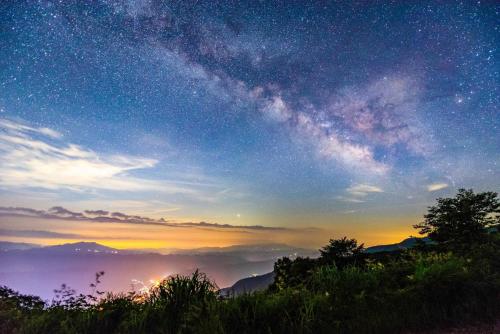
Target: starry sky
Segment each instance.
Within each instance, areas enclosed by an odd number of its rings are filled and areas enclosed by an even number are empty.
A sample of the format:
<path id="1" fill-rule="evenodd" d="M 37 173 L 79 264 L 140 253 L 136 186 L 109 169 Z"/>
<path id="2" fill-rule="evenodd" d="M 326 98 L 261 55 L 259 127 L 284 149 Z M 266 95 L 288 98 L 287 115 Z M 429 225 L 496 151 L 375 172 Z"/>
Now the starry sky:
<path id="1" fill-rule="evenodd" d="M 336 236 L 351 235 L 371 244 L 397 241 L 415 232 L 411 229 L 437 197 L 452 196 L 461 187 L 496 191 L 500 189 L 499 5 L 492 1 L 399 2 L 395 1 L 149 1 L 145 0 L 45 1 L 6 1 L 0 3 L 0 239 L 51 244 L 71 240 L 90 240 L 121 247 L 174 247 L 219 246 L 242 243 L 279 242 L 315 247 Z"/>

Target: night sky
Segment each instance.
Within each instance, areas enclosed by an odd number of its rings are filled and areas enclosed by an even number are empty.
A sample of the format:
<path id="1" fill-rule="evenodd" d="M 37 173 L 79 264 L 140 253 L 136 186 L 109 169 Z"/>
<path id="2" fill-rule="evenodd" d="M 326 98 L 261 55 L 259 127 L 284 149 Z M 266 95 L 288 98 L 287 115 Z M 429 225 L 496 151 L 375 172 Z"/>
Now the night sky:
<path id="1" fill-rule="evenodd" d="M 499 5 L 493 1 L 433 2 L 346 1 L 342 2 L 186 1 L 128 1 L 2 1 L 0 8 L 0 234 L 2 240 L 48 243 L 58 243 L 72 239 L 88 239 L 119 246 L 172 245 L 183 247 L 230 244 L 274 240 L 312 246 L 346 233 L 372 243 L 397 241 L 413 232 L 411 227 L 437 197 L 453 195 L 459 187 L 498 191 L 500 187 Z M 159 231 L 163 222 L 184 223 L 185 236 Z M 116 242 L 117 225 L 126 230 Z M 123 218 L 123 222 L 106 222 L 106 217 Z"/>

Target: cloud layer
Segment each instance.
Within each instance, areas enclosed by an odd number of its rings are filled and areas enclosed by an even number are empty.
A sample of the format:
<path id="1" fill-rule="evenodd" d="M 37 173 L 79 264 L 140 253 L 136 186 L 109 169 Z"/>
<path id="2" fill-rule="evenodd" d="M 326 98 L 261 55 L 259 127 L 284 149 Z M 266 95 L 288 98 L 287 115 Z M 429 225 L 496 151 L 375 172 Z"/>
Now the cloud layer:
<path id="1" fill-rule="evenodd" d="M 0 229 L 0 236 L 5 237 L 11 237 L 34 238 L 39 238 L 62 239 L 72 239 L 79 240 L 84 239 L 89 237 L 81 234 L 69 233 L 64 233 L 51 231 L 41 230 L 24 230 L 4 229 Z"/>
<path id="2" fill-rule="evenodd" d="M 55 191 L 68 190 L 74 192 L 110 191 L 124 193 L 155 193 L 177 195 L 196 200 L 210 202 L 216 200 L 217 192 L 223 189 L 223 185 L 209 181 L 205 181 L 202 175 L 197 175 L 197 180 L 203 180 L 203 182 L 157 179 L 151 179 L 133 175 L 140 170 L 156 170 L 160 161 L 155 159 L 119 154 L 102 154 L 75 144 L 65 142 L 62 134 L 52 129 L 31 127 L 22 123 L 0 118 L 0 186 L 13 189 L 32 188 L 41 188 Z"/>
<path id="3" fill-rule="evenodd" d="M 447 188 L 448 188 L 449 185 L 446 183 L 432 183 L 434 184 L 430 184 L 427 186 L 427 190 L 430 192 L 441 190 Z"/>
<path id="4" fill-rule="evenodd" d="M 339 195 L 335 198 L 341 201 L 351 203 L 364 203 L 366 198 L 369 194 L 378 193 L 383 193 L 384 191 L 383 189 L 377 186 L 366 184 L 353 184 L 345 190 L 346 196 Z"/>
<path id="5" fill-rule="evenodd" d="M 83 212 L 75 212 L 59 206 L 55 206 L 47 210 L 39 210 L 30 208 L 18 207 L 0 207 L 0 217 L 27 217 L 59 220 L 104 223 L 116 223 L 140 225 L 151 225 L 167 227 L 202 228 L 225 229 L 231 229 L 273 231 L 288 230 L 288 228 L 264 226 L 258 225 L 239 225 L 223 224 L 204 222 L 173 222 L 163 218 L 157 219 L 142 216 L 130 215 L 120 212 L 110 212 L 103 210 L 86 210 Z"/>
<path id="6" fill-rule="evenodd" d="M 39 129 L 0 118 L 0 153 L 2 157 L 2 163 L 0 167 L 0 185 L 15 187 L 35 187 L 50 189 L 68 189 L 80 191 L 90 189 L 99 189 L 127 191 L 156 190 L 168 190 L 156 182 L 131 176 L 130 172 L 138 169 L 153 168 L 158 162 L 153 159 L 117 155 L 106 157 L 100 156 L 95 152 L 73 144 L 64 144 L 57 140 L 62 136 L 54 130 L 45 128 Z M 172 191 L 183 191 L 184 189 L 170 189 Z"/>

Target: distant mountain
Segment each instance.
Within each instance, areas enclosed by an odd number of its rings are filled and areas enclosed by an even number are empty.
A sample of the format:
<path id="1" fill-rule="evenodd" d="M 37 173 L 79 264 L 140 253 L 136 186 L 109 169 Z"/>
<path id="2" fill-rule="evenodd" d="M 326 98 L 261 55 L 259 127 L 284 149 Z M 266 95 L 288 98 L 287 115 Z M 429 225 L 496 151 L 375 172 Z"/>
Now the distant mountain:
<path id="1" fill-rule="evenodd" d="M 72 243 L 60 245 L 42 247 L 41 249 L 37 249 L 37 251 L 45 253 L 60 253 L 58 254 L 67 253 L 99 253 L 118 254 L 120 251 L 116 249 L 109 247 L 93 242 L 78 242 L 76 243 Z"/>
<path id="2" fill-rule="evenodd" d="M 0 241 L 0 251 L 24 250 L 26 250 L 34 248 L 39 248 L 42 246 L 41 245 L 29 243 L 22 243 L 14 242 Z"/>
<path id="3" fill-rule="evenodd" d="M 284 244 L 258 244 L 254 245 L 236 245 L 225 247 L 207 247 L 192 249 L 169 249 L 165 248 L 159 249 L 147 249 L 137 250 L 134 252 L 153 253 L 157 253 L 169 255 L 228 255 L 242 258 L 251 261 L 263 261 L 271 259 L 277 260 L 277 259 L 285 256 L 293 259 L 298 256 L 307 257 L 316 257 L 320 254 L 317 250 L 294 247 Z"/>
<path id="4" fill-rule="evenodd" d="M 405 239 L 399 243 L 369 247 L 365 250 L 368 253 L 387 252 L 391 251 L 407 249 L 411 248 L 415 246 L 419 240 L 423 241 L 425 243 L 431 243 L 431 240 L 428 238 L 423 238 L 412 237 Z"/>
<path id="5" fill-rule="evenodd" d="M 270 285 L 274 282 L 274 271 L 263 275 L 259 275 L 242 279 L 238 281 L 230 287 L 221 289 L 219 293 L 223 296 L 240 295 L 244 293 L 248 293 L 266 289 Z"/>
<path id="6" fill-rule="evenodd" d="M 211 253 L 224 252 L 248 252 L 257 251 L 274 252 L 283 251 L 294 252 L 300 250 L 307 251 L 311 250 L 294 247 L 284 244 L 256 244 L 254 245 L 236 245 L 224 247 L 205 247 L 193 249 L 184 250 L 180 249 L 172 249 L 171 252 L 178 254 L 182 253 L 187 254 Z"/>
<path id="7" fill-rule="evenodd" d="M 101 279 L 100 290 L 118 293 L 146 287 L 151 285 L 153 281 L 175 274 L 189 275 L 197 269 L 205 273 L 221 287 L 230 286 L 243 277 L 247 277 L 252 273 L 263 274 L 272 271 L 277 257 L 290 255 L 290 250 L 270 251 L 264 248 L 255 247 L 247 253 L 239 250 L 235 252 L 203 252 L 195 254 L 160 254 L 156 252 L 139 252 L 135 250 L 116 249 L 91 242 L 80 242 L 70 244 L 0 252 L 0 285 L 6 285 L 22 293 L 38 295 L 45 299 L 51 299 L 54 295 L 53 290 L 63 283 L 67 284 L 77 291 L 85 293 L 89 292 L 89 283 L 93 281 L 97 271 L 105 271 L 105 275 Z"/>

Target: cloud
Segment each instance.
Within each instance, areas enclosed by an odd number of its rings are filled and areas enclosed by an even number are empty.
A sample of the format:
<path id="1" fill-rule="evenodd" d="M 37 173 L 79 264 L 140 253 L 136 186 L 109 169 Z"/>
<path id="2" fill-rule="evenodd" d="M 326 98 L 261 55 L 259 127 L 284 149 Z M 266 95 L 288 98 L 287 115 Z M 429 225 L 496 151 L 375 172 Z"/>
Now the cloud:
<path id="1" fill-rule="evenodd" d="M 53 130 L 45 128 L 39 129 L 4 119 L 0 119 L 0 153 L 2 160 L 0 167 L 0 185 L 13 188 L 42 188 L 54 190 L 67 189 L 74 191 L 84 191 L 98 189 L 125 192 L 131 192 L 150 191 L 190 195 L 202 198 L 207 194 L 200 193 L 200 188 L 193 184 L 189 185 L 161 180 L 155 180 L 132 176 L 131 173 L 137 170 L 154 168 L 159 162 L 154 159 L 117 154 L 111 155 L 100 155 L 93 151 L 71 143 L 64 143 L 59 135 L 56 136 Z"/>
<path id="2" fill-rule="evenodd" d="M 106 216 L 110 213 L 108 211 L 102 210 L 85 210 L 84 213 L 91 216 Z"/>
<path id="3" fill-rule="evenodd" d="M 354 203 L 365 203 L 365 197 L 372 193 L 381 193 L 384 191 L 381 188 L 373 185 L 365 184 L 354 184 L 347 188 L 346 192 L 349 196 L 338 196 L 335 198 L 343 202 Z"/>
<path id="4" fill-rule="evenodd" d="M 334 197 L 338 200 L 349 203 L 364 203 L 365 201 L 361 199 L 352 197 L 338 196 Z"/>
<path id="5" fill-rule="evenodd" d="M 193 223 L 189 222 L 186 222 L 182 223 L 177 223 L 177 225 L 185 227 L 205 227 L 221 229 L 236 229 L 259 230 L 274 230 L 278 231 L 283 230 L 292 230 L 290 229 L 281 227 L 277 227 L 257 225 L 247 225 L 241 226 L 237 225 L 225 224 L 212 223 L 202 222 Z"/>
<path id="6" fill-rule="evenodd" d="M 446 183 L 435 183 L 427 185 L 427 190 L 430 192 L 441 190 L 446 188 L 450 186 Z"/>
<path id="7" fill-rule="evenodd" d="M 363 197 L 369 194 L 370 193 L 382 193 L 383 191 L 382 189 L 376 186 L 365 184 L 355 184 L 346 189 L 346 191 L 350 194 L 354 196 L 358 196 Z"/>
<path id="8" fill-rule="evenodd" d="M 57 206 L 49 209 L 48 212 L 50 214 L 56 215 L 60 217 L 77 218 L 81 218 L 85 217 L 84 214 L 76 212 L 71 211 L 59 206 Z"/>
<path id="9" fill-rule="evenodd" d="M 63 239 L 76 239 L 80 240 L 85 238 L 87 239 L 89 238 L 81 234 L 65 233 L 56 232 L 52 231 L 38 230 L 20 230 L 4 229 L 0 229 L 0 236 L 9 237 L 37 238 Z"/>
<path id="10" fill-rule="evenodd" d="M 37 238 L 48 239 L 63 239 L 86 240 L 136 240 L 142 238 L 132 237 L 102 236 L 96 237 L 83 234 L 69 233 L 58 232 L 45 230 L 26 230 L 4 229 L 0 229 L 0 236 L 5 237 Z"/>
<path id="11" fill-rule="evenodd" d="M 167 227 L 202 228 L 225 229 L 229 229 L 273 231 L 288 230 L 293 230 L 288 228 L 257 225 L 237 225 L 202 222 L 173 222 L 163 218 L 157 219 L 135 215 L 130 215 L 119 212 L 110 212 L 103 210 L 86 210 L 83 212 L 75 212 L 59 206 L 55 206 L 47 210 L 39 210 L 21 207 L 0 207 L 0 217 L 21 217 L 76 221 L 102 223 L 116 223 L 142 225 L 151 225 Z M 96 213 L 106 213 L 102 215 L 96 215 Z"/>
<path id="12" fill-rule="evenodd" d="M 62 137 L 61 133 L 55 130 L 48 128 L 44 127 L 40 128 L 33 127 L 23 124 L 7 120 L 8 119 L 0 119 L 0 128 L 8 129 L 12 131 L 19 132 L 37 134 L 45 135 L 45 136 L 57 139 Z"/>

